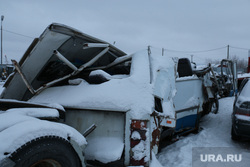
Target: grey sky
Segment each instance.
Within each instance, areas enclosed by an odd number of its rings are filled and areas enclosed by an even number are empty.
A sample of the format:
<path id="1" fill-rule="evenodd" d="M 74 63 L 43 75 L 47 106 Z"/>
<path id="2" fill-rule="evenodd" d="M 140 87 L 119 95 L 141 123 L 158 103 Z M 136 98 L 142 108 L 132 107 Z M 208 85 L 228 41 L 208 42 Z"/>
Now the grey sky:
<path id="1" fill-rule="evenodd" d="M 162 48 L 179 51 L 200 51 L 223 47 L 225 48 L 210 52 L 175 52 L 167 50 L 165 53 L 170 56 L 178 56 L 189 57 L 192 53 L 195 61 L 200 62 L 208 58 L 219 59 L 226 58 L 226 45 L 243 48 L 250 48 L 250 23 L 249 19 L 250 15 L 250 0 L 128 0 L 124 1 L 114 0 L 72 0 L 68 1 L 64 0 L 0 0 L 0 14 L 5 16 L 3 23 L 3 54 L 7 55 L 8 59 L 15 59 L 19 60 L 33 39 L 10 33 L 9 31 L 32 37 L 38 37 L 48 25 L 54 22 L 65 24 L 75 28 L 83 32 L 111 43 L 116 42 L 116 46 L 127 53 L 132 53 L 144 49 L 149 45 L 158 48 Z M 247 60 L 247 50 L 230 48 L 230 55 L 236 55 Z"/>

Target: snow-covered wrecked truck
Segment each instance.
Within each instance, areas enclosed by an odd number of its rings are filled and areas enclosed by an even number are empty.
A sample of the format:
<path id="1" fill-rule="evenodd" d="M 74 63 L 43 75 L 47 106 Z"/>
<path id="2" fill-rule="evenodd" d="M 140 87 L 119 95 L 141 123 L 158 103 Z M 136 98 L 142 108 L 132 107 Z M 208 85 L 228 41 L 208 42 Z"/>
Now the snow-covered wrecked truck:
<path id="1" fill-rule="evenodd" d="M 152 158 L 158 152 L 160 143 L 164 138 L 185 130 L 193 130 L 198 128 L 200 116 L 212 108 L 215 98 L 208 70 L 197 72 L 198 76 L 192 71 L 189 61 L 185 59 L 176 60 L 164 55 L 156 49 L 149 48 L 142 51 L 129 55 L 108 43 L 85 34 L 67 26 L 59 24 L 50 24 L 39 38 L 35 39 L 18 64 L 14 60 L 15 71 L 5 83 L 0 102 L 0 143 L 0 163 L 10 166 L 29 166 L 36 167 L 40 165 L 65 166 L 83 166 L 87 163 L 97 165 L 107 164 L 111 166 L 150 166 Z"/>

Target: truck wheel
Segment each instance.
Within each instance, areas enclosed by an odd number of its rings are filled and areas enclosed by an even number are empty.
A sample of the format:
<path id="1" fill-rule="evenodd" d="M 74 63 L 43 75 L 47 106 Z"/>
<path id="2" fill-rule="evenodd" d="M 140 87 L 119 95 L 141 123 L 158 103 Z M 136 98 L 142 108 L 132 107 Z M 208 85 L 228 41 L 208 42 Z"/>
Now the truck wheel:
<path id="1" fill-rule="evenodd" d="M 29 142 L 22 146 L 13 153 L 12 153 L 10 158 L 16 163 L 15 167 L 80 167 L 80 161 L 78 156 L 73 148 L 70 144 L 69 142 L 62 138 L 54 136 L 46 136 L 44 137 L 38 138 Z"/>

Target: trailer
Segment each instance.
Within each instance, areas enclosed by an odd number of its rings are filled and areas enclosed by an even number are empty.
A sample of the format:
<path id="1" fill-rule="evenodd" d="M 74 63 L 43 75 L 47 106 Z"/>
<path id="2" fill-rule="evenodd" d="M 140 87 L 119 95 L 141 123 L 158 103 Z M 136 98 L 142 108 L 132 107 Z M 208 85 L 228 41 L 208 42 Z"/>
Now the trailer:
<path id="1" fill-rule="evenodd" d="M 211 78 L 210 67 L 201 71 L 193 71 L 188 59 L 175 59 L 162 55 L 161 51 L 149 47 L 145 50 L 128 55 L 114 46 L 106 42 L 90 36 L 65 25 L 55 23 L 48 26 L 41 36 L 35 39 L 19 62 L 13 61 L 15 70 L 5 83 L 0 102 L 0 119 L 4 120 L 13 119 L 12 124 L 0 124 L 0 142 L 12 138 L 4 148 L 0 147 L 0 164 L 8 164 L 5 166 L 22 166 L 26 163 L 33 167 L 44 164 L 58 166 L 84 166 L 88 164 L 99 166 L 103 165 L 114 166 L 150 166 L 153 155 L 158 153 L 160 144 L 164 139 L 172 136 L 177 133 L 198 130 L 200 117 L 211 110 L 215 97 L 214 87 Z M 39 147 L 42 145 L 51 145 L 58 150 L 52 151 L 47 147 Z M 36 157 L 46 150 L 51 154 Z M 63 153 L 62 149 L 71 150 Z M 29 125 L 26 120 L 33 121 Z M 6 133 L 4 129 L 11 129 Z M 28 150 L 28 154 L 21 155 Z M 22 126 L 17 125 L 22 122 Z"/>

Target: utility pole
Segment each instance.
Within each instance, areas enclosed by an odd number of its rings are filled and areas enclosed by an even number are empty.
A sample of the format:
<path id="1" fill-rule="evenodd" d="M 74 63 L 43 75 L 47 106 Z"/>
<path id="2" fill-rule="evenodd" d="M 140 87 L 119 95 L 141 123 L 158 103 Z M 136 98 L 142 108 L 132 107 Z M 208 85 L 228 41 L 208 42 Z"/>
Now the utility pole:
<path id="1" fill-rule="evenodd" d="M 248 62 L 247 73 L 250 73 L 250 49 L 248 52 Z"/>
<path id="2" fill-rule="evenodd" d="M 193 63 L 193 56 L 195 55 L 191 55 L 191 63 Z"/>
<path id="3" fill-rule="evenodd" d="M 2 43 L 2 35 L 3 37 L 2 32 L 2 23 L 4 19 L 4 16 L 2 14 L 1 19 L 1 67 L 2 65 L 2 58 L 3 60 L 2 56 L 3 52 Z"/>
<path id="4" fill-rule="evenodd" d="M 227 45 L 227 59 L 229 59 L 229 47 L 231 46 Z"/>

